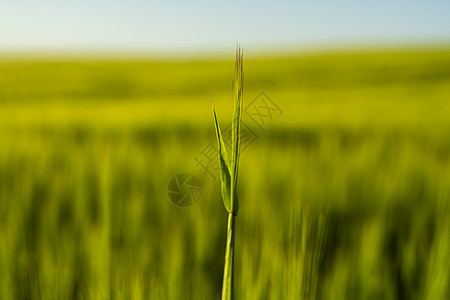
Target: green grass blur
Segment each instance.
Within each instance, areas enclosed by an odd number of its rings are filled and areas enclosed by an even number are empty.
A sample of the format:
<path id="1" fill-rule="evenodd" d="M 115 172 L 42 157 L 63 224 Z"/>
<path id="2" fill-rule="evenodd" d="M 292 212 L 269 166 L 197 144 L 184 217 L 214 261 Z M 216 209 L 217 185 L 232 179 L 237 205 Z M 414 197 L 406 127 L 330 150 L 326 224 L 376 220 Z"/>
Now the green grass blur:
<path id="1" fill-rule="evenodd" d="M 234 75 L 234 61 L 230 60 L 173 61 L 136 59 L 48 59 L 0 58 L 0 299 L 220 299 L 227 216 L 221 200 L 219 183 L 203 172 L 194 159 L 215 138 L 210 99 L 214 100 L 223 128 L 232 115 L 231 81 Z M 245 58 L 244 107 L 263 90 L 283 111 L 282 116 L 267 120 L 263 130 L 244 114 L 244 120 L 259 137 L 241 153 L 239 185 L 240 212 L 237 218 L 236 255 L 236 297 L 243 299 L 450 299 L 450 51 L 404 51 Z M 181 171 L 195 174 L 203 183 L 203 193 L 197 204 L 187 209 L 177 208 L 168 201 L 167 186 L 172 177 Z"/>

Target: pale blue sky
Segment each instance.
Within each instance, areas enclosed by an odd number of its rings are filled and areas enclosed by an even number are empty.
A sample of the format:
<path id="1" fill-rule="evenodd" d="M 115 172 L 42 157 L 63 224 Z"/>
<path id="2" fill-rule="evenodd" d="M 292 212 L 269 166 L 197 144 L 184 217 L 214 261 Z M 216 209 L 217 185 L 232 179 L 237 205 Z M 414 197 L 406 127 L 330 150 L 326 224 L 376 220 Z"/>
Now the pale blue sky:
<path id="1" fill-rule="evenodd" d="M 450 1 L 381 0 L 377 1 L 290 1 L 223 1 L 217 2 L 196 0 L 192 1 L 145 1 L 141 0 L 119 1 L 93 0 L 66 1 L 46 0 L 34 1 L 14 0 L 8 1 L 0 0 L 0 52 L 23 51 L 69 51 L 148 52 L 163 53 L 233 51 L 237 41 L 247 49 L 282 49 L 287 47 L 304 48 L 371 44 L 376 45 L 403 44 L 450 43 Z"/>

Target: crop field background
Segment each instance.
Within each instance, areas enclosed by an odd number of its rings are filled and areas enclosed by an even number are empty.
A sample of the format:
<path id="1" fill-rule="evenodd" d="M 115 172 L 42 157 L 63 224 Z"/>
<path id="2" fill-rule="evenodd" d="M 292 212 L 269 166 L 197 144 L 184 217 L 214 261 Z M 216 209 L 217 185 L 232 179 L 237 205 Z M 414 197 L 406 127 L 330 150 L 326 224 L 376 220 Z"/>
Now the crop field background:
<path id="1" fill-rule="evenodd" d="M 234 75 L 234 57 L 182 60 L 155 60 L 144 58 L 61 58 L 51 59 L 0 57 L 0 299 L 220 299 L 227 216 L 221 200 L 217 169 L 212 164 L 207 173 L 197 161 L 211 141 L 216 147 L 211 105 L 213 99 L 223 128 L 232 116 L 231 81 Z M 236 299 L 450 299 L 450 50 L 403 50 L 395 51 L 276 55 L 268 57 L 245 56 L 244 105 L 250 108 L 243 120 L 255 137 L 241 153 L 239 185 L 240 212 L 237 217 L 236 254 Z M 167 190 L 172 177 L 181 172 L 194 174 L 202 183 L 202 193 L 196 204 L 188 208 L 179 208 L 169 201 Z M 276 114 L 259 107 L 266 117 L 249 116 L 261 92 L 279 109 Z"/>

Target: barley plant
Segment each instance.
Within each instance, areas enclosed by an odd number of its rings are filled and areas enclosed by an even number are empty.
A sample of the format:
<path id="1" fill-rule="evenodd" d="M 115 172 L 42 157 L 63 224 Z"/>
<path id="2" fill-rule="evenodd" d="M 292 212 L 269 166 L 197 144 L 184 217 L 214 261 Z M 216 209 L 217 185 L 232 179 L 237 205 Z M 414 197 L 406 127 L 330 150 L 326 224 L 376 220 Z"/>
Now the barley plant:
<path id="1" fill-rule="evenodd" d="M 225 257 L 222 292 L 222 300 L 234 299 L 234 260 L 235 238 L 235 220 L 238 210 L 237 185 L 239 158 L 240 134 L 240 128 L 242 116 L 243 96 L 243 56 L 242 51 L 239 46 L 236 52 L 235 76 L 233 84 L 234 117 L 232 125 L 232 157 L 231 162 L 228 161 L 225 146 L 216 113 L 213 105 L 213 112 L 218 145 L 221 185 L 221 191 L 223 202 L 228 214 L 227 236 Z"/>

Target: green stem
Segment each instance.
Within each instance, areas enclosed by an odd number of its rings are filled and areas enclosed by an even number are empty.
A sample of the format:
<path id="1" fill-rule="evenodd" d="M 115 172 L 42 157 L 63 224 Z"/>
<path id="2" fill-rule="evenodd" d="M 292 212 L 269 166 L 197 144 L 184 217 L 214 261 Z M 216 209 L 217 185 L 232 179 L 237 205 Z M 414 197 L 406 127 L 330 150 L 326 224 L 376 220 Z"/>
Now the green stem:
<path id="1" fill-rule="evenodd" d="M 229 213 L 228 216 L 227 235 L 227 239 L 225 257 L 224 272 L 223 279 L 222 296 L 222 300 L 234 300 L 234 259 L 235 237 L 235 216 L 233 213 Z"/>

